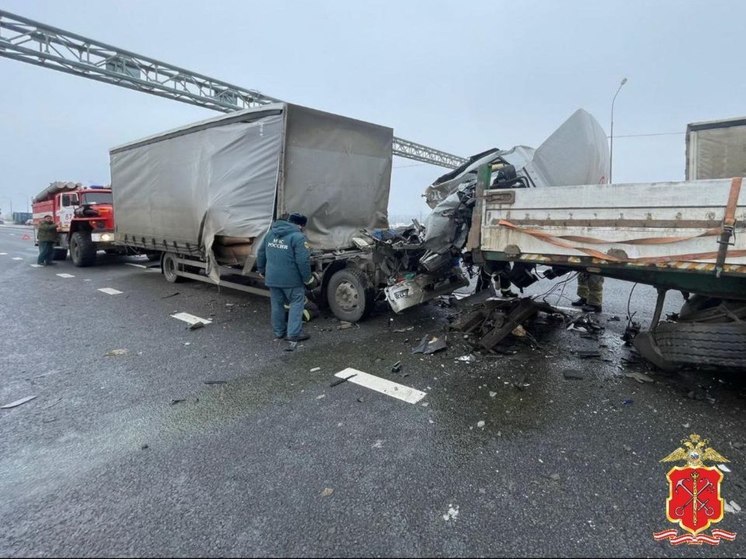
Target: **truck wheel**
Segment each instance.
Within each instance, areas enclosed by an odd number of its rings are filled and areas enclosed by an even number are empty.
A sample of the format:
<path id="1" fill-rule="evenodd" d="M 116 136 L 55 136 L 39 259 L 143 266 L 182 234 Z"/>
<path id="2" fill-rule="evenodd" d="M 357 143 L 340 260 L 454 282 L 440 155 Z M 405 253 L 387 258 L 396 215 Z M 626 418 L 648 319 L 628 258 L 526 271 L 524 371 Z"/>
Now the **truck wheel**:
<path id="1" fill-rule="evenodd" d="M 363 272 L 354 268 L 345 268 L 334 273 L 330 279 L 327 288 L 327 301 L 333 313 L 338 319 L 350 322 L 357 322 L 367 315 L 371 311 L 373 304 L 373 291 L 367 287 L 368 283 L 367 278 Z"/>
<path id="2" fill-rule="evenodd" d="M 67 256 L 67 249 L 65 248 L 54 248 L 53 260 L 65 260 Z"/>
<path id="3" fill-rule="evenodd" d="M 662 322 L 653 330 L 653 336 L 660 352 L 666 360 L 682 365 L 707 365 L 719 367 L 739 368 L 746 369 L 746 323 L 742 322 L 720 323 L 703 323 L 681 322 L 676 323 Z"/>
<path id="4" fill-rule="evenodd" d="M 71 236 L 70 245 L 70 254 L 74 265 L 78 267 L 85 267 L 93 265 L 96 259 L 96 249 L 95 245 L 92 241 L 89 233 L 78 231 Z"/>
<path id="5" fill-rule="evenodd" d="M 717 298 L 713 298 L 700 295 L 695 295 L 684 303 L 680 311 L 679 316 L 680 321 L 705 323 L 726 323 L 746 319 L 746 301 L 730 300 Z"/>
<path id="6" fill-rule="evenodd" d="M 178 275 L 177 274 L 178 265 L 176 261 L 176 255 L 165 252 L 163 254 L 161 265 L 164 278 L 170 283 L 177 283 L 182 282 L 184 278 Z"/>

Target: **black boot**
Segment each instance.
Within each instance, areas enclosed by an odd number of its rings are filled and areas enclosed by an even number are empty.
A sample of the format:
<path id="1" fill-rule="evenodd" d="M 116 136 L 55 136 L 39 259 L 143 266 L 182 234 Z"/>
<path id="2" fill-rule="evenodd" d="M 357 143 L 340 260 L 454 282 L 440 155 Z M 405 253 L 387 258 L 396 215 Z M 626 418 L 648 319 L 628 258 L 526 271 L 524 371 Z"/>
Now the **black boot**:
<path id="1" fill-rule="evenodd" d="M 581 297 L 571 303 L 572 306 L 579 307 L 583 307 L 587 302 L 585 298 Z"/>

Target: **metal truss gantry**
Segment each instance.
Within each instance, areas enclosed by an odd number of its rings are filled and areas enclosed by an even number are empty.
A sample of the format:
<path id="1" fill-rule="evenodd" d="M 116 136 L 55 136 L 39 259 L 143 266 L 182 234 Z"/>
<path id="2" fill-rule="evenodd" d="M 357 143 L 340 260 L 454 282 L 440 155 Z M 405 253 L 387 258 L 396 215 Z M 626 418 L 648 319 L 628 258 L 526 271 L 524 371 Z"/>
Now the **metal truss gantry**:
<path id="1" fill-rule="evenodd" d="M 10 13 L 0 10 L 0 56 L 175 100 L 224 112 L 246 109 L 282 101 L 255 90 L 247 89 L 103 43 Z M 413 142 L 394 137 L 393 154 L 405 158 L 453 169 L 463 164 L 467 159 Z"/>

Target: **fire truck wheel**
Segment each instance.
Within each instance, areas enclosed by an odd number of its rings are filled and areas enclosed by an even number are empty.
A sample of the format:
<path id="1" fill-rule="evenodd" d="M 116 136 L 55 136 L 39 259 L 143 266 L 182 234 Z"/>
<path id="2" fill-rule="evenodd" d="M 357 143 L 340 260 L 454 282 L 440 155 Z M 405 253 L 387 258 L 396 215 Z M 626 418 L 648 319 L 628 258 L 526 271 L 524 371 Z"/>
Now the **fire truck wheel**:
<path id="1" fill-rule="evenodd" d="M 176 274 L 177 267 L 176 256 L 175 254 L 164 252 L 161 265 L 164 278 L 170 283 L 175 283 L 182 282 L 184 278 Z"/>
<path id="2" fill-rule="evenodd" d="M 67 256 L 67 249 L 63 248 L 54 248 L 53 260 L 65 260 Z"/>
<path id="3" fill-rule="evenodd" d="M 373 306 L 373 291 L 368 286 L 367 278 L 363 272 L 351 267 L 336 271 L 331 277 L 327 286 L 327 301 L 333 313 L 338 319 L 350 322 L 357 322 L 369 314 Z"/>
<path id="4" fill-rule="evenodd" d="M 77 231 L 71 236 L 70 243 L 70 254 L 74 265 L 78 267 L 85 267 L 93 265 L 96 259 L 96 248 L 88 232 Z"/>

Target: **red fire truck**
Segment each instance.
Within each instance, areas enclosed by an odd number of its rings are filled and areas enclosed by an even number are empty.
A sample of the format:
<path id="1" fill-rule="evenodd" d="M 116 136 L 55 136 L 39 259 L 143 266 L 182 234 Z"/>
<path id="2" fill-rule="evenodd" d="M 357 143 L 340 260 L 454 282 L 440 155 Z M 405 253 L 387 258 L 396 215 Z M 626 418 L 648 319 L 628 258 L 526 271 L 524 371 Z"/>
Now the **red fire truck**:
<path id="1" fill-rule="evenodd" d="M 54 258 L 59 260 L 66 259 L 68 248 L 74 265 L 80 267 L 94 265 L 98 251 L 103 250 L 109 253 L 119 253 L 125 249 L 114 245 L 114 218 L 111 188 L 101 186 L 84 186 L 78 183 L 56 181 L 52 183 L 34 198 L 32 202 L 34 224 L 36 225 L 47 215 L 52 215 L 54 221 L 58 226 L 59 235 L 55 245 Z"/>

